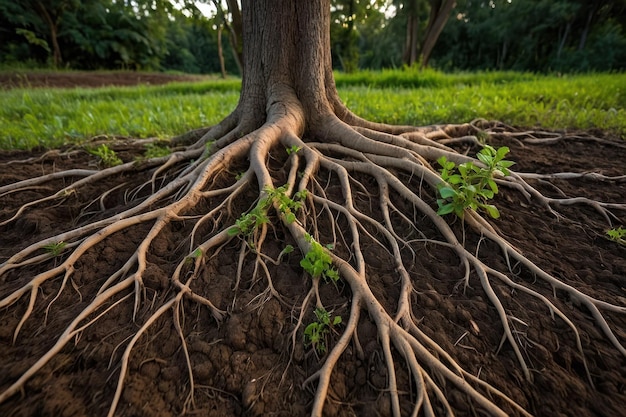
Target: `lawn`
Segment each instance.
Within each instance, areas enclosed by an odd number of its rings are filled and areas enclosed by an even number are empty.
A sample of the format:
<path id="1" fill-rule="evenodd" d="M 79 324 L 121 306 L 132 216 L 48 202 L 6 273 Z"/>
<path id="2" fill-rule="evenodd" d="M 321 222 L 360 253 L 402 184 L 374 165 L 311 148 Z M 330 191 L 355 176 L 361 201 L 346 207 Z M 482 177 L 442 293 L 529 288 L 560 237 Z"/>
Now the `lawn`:
<path id="1" fill-rule="evenodd" d="M 350 108 L 364 118 L 387 123 L 417 125 L 468 122 L 477 118 L 497 120 L 511 125 L 549 129 L 601 129 L 626 138 L 626 74 L 538 75 L 508 72 L 460 73 L 448 74 L 432 71 L 389 70 L 378 72 L 365 71 L 352 74 L 336 74 L 336 80 L 340 95 Z M 4 105 L 0 108 L 0 149 L 29 149 L 37 147 L 52 148 L 74 143 L 80 144 L 94 137 L 110 136 L 167 138 L 191 129 L 214 124 L 234 109 L 239 98 L 240 80 L 216 80 L 175 83 L 158 86 L 87 88 L 20 88 L 0 91 L 0 99 Z"/>

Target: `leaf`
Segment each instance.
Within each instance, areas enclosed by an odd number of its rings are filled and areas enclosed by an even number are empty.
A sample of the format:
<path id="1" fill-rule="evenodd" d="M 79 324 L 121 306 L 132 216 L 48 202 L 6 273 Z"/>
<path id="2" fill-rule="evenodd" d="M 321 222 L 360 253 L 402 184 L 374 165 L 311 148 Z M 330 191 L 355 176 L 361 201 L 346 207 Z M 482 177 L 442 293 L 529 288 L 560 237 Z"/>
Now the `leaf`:
<path id="1" fill-rule="evenodd" d="M 494 197 L 494 193 L 492 190 L 488 189 L 482 189 L 478 194 L 484 198 L 487 199 L 491 199 Z"/>
<path id="2" fill-rule="evenodd" d="M 497 208 L 493 205 L 483 205 L 483 207 L 488 213 L 492 218 L 497 219 L 500 217 L 500 214 Z"/>
<path id="3" fill-rule="evenodd" d="M 499 148 L 498 149 L 496 152 L 496 159 L 499 160 L 500 160 L 509 153 L 510 149 L 508 147 L 504 146 Z"/>
<path id="4" fill-rule="evenodd" d="M 342 317 L 340 316 L 335 316 L 333 320 L 333 326 L 335 326 L 341 323 L 342 321 Z"/>
<path id="5" fill-rule="evenodd" d="M 449 187 L 441 187 L 439 190 L 439 192 L 442 198 L 445 199 L 452 198 L 457 195 L 457 193 L 453 188 Z"/>
<path id="6" fill-rule="evenodd" d="M 450 184 L 458 184 L 463 182 L 463 178 L 459 175 L 457 174 L 453 174 L 455 175 L 451 175 L 447 178 L 447 182 Z"/>
<path id="7" fill-rule="evenodd" d="M 441 216 L 446 214 L 453 213 L 451 212 L 455 211 L 455 207 L 453 203 L 449 203 L 444 205 L 443 205 L 437 210 L 437 214 Z"/>
<path id="8" fill-rule="evenodd" d="M 290 212 L 285 215 L 285 221 L 289 224 L 293 223 L 296 219 L 296 217 L 294 213 L 292 212 Z"/>
<path id="9" fill-rule="evenodd" d="M 480 153 L 478 155 L 477 153 L 477 158 L 486 165 L 489 166 L 491 166 L 493 159 L 493 157 Z"/>
<path id="10" fill-rule="evenodd" d="M 283 254 L 288 254 L 292 252 L 293 252 L 294 248 L 292 245 L 287 245 L 282 251 Z"/>

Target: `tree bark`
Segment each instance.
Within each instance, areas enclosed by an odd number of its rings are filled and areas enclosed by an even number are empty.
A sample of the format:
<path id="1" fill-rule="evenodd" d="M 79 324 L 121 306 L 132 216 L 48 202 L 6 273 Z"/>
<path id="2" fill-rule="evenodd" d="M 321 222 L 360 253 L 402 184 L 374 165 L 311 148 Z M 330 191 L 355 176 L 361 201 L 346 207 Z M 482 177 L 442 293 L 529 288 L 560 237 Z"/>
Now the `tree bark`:
<path id="1" fill-rule="evenodd" d="M 218 50 L 218 57 L 220 65 L 220 70 L 222 78 L 226 78 L 225 59 L 224 61 L 222 42 L 222 35 L 223 29 L 222 25 L 219 25 L 218 28 L 217 36 Z"/>
<path id="2" fill-rule="evenodd" d="M 431 2 L 431 9 L 428 26 L 427 27 L 425 33 L 423 45 L 421 49 L 421 64 L 422 68 L 427 67 L 433 49 L 446 23 L 453 8 L 456 7 L 456 0 L 436 0 Z"/>
<path id="3" fill-rule="evenodd" d="M 243 51 L 244 62 L 242 87 L 238 111 L 247 118 L 253 117 L 257 119 L 253 124 L 260 125 L 266 120 L 268 107 L 280 102 L 301 108 L 308 125 L 314 125 L 318 118 L 333 111 L 332 102 L 339 102 L 332 72 L 330 48 L 330 0 L 311 0 L 294 2 L 290 0 L 242 0 Z"/>

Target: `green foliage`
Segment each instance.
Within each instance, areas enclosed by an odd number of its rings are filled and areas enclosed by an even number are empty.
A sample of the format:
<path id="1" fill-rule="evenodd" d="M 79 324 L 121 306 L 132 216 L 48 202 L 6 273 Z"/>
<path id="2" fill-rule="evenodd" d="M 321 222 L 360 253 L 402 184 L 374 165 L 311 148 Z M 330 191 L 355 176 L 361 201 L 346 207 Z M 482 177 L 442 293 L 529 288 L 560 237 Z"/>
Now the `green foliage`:
<path id="1" fill-rule="evenodd" d="M 296 219 L 296 213 L 302 206 L 302 200 L 307 196 L 307 191 L 303 190 L 294 194 L 294 200 L 286 195 L 287 185 L 273 189 L 268 188 L 264 189 L 266 197 L 262 198 L 250 212 L 242 214 L 236 221 L 234 226 L 227 231 L 231 236 L 238 235 L 249 237 L 255 229 L 270 221 L 267 214 L 270 207 L 276 202 L 279 212 L 283 215 L 287 223 L 293 223 Z"/>
<path id="2" fill-rule="evenodd" d="M 44 249 L 54 257 L 58 256 L 64 250 L 68 243 L 61 241 L 59 242 L 50 243 L 44 246 Z"/>
<path id="3" fill-rule="evenodd" d="M 106 167 L 111 167 L 123 164 L 123 162 L 117 155 L 115 151 L 110 148 L 105 144 L 101 144 L 96 148 L 92 149 L 88 149 L 89 153 L 98 157 L 101 163 Z"/>
<path id="4" fill-rule="evenodd" d="M 317 307 L 314 312 L 316 317 L 316 321 L 312 322 L 305 328 L 304 333 L 305 346 L 311 346 L 321 355 L 325 354 L 327 347 L 327 337 L 330 330 L 343 322 L 341 316 L 335 316 L 331 318 L 331 313 L 327 311 L 322 307 Z"/>
<path id="5" fill-rule="evenodd" d="M 464 163 L 457 165 L 443 156 L 437 160 L 441 168 L 440 173 L 444 182 L 438 186 L 440 197 L 437 201 L 439 207 L 437 214 L 442 215 L 453 213 L 462 219 L 465 209 L 476 210 L 480 209 L 484 210 L 493 218 L 499 218 L 500 214 L 497 208 L 493 205 L 485 203 L 498 193 L 498 188 L 493 176 L 505 176 L 510 174 L 508 168 L 515 163 L 503 159 L 510 150 L 506 147 L 502 147 L 497 150 L 486 144 L 483 149 L 477 154 L 477 158 L 485 165 L 479 166 L 471 162 Z"/>
<path id="6" fill-rule="evenodd" d="M 611 240 L 618 243 L 619 244 L 626 246 L 626 229 L 620 226 L 621 227 L 611 229 L 606 231 L 606 233 Z"/>
<path id="7" fill-rule="evenodd" d="M 303 259 L 300 262 L 301 267 L 310 274 L 314 278 L 322 277 L 327 282 L 337 283 L 339 279 L 339 274 L 337 270 L 332 267 L 332 259 L 327 251 L 330 247 L 325 248 L 318 242 L 309 235 L 306 235 L 306 239 L 310 244 L 310 248 Z"/>
<path id="8" fill-rule="evenodd" d="M 296 154 L 301 148 L 295 145 L 294 145 L 289 148 L 286 148 L 286 151 L 288 155 Z"/>
<path id="9" fill-rule="evenodd" d="M 158 144 L 157 143 L 146 144 L 145 149 L 144 158 L 150 159 L 153 158 L 157 158 L 169 155 L 171 151 L 168 146 Z"/>

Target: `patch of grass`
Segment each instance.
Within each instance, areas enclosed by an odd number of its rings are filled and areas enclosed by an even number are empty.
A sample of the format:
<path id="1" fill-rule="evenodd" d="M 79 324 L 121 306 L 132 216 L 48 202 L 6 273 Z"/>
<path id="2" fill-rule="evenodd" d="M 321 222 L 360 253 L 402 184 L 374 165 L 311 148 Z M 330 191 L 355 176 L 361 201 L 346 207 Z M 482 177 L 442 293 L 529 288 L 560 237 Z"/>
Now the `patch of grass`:
<path id="1" fill-rule="evenodd" d="M 379 72 L 364 71 L 351 74 L 335 74 L 340 96 L 355 113 L 367 119 L 395 124 L 424 125 L 442 123 L 462 123 L 477 118 L 501 121 L 511 125 L 552 129 L 581 129 L 596 128 L 611 131 L 626 139 L 626 74 L 593 74 L 558 76 L 508 72 L 490 72 L 446 74 L 436 71 L 387 70 Z M 159 86 L 111 87 L 92 89 L 20 89 L 0 91 L 0 149 L 31 149 L 36 147 L 53 148 L 68 144 L 81 144 L 98 135 L 144 138 L 149 137 L 168 138 L 195 128 L 215 124 L 234 109 L 239 99 L 240 81 L 236 79 L 216 80 L 191 83 L 175 83 Z"/>
<path id="2" fill-rule="evenodd" d="M 98 157 L 101 164 L 105 167 L 111 167 L 123 164 L 123 162 L 117 155 L 115 151 L 110 148 L 105 144 L 102 144 L 97 147 L 92 149 L 88 149 L 88 152 L 93 155 Z"/>
<path id="3" fill-rule="evenodd" d="M 239 98 L 238 82 L 218 80 L 204 83 L 182 83 L 164 86 L 110 87 L 95 89 L 20 89 L 0 91 L 0 101 L 4 102 L 0 109 L 0 149 L 30 149 L 38 147 L 53 148 L 69 144 L 81 144 L 93 137 L 102 135 L 141 138 L 153 137 L 168 138 L 192 129 L 217 123 L 234 109 Z"/>
<path id="4" fill-rule="evenodd" d="M 492 80 L 478 73 L 475 80 L 469 78 L 460 83 L 442 84 L 416 88 L 389 87 L 379 88 L 376 84 L 345 87 L 339 90 L 340 95 L 349 108 L 366 119 L 395 124 L 422 125 L 467 122 L 477 118 L 501 121 L 511 125 L 552 129 L 583 129 L 596 128 L 607 130 L 626 138 L 626 74 L 593 74 L 561 77 L 551 76 L 539 76 Z M 455 80 L 455 75 L 450 75 L 450 81 Z"/>

